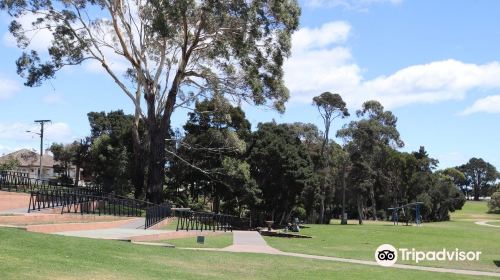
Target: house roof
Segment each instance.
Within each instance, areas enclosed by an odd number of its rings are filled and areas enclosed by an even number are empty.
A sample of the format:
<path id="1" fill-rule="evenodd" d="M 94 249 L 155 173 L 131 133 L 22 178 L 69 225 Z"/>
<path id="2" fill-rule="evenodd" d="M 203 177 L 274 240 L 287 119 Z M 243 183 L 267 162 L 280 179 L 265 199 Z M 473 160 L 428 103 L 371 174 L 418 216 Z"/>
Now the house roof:
<path id="1" fill-rule="evenodd" d="M 39 163 L 40 158 L 39 154 L 33 151 L 26 149 L 23 149 L 16 151 L 0 157 L 0 164 L 5 162 L 12 158 L 18 159 L 19 166 L 24 167 L 35 167 L 39 166 L 40 162 Z M 52 167 L 57 163 L 50 154 L 45 153 L 42 158 L 42 166 L 47 167 Z"/>

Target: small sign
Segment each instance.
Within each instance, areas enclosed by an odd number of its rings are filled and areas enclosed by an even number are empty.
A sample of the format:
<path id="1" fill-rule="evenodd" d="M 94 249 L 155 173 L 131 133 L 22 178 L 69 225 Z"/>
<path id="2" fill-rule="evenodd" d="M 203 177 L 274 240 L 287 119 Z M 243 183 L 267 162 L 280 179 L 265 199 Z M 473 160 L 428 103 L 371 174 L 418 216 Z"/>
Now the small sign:
<path id="1" fill-rule="evenodd" d="M 204 244 L 205 240 L 205 236 L 197 236 L 197 243 L 200 244 Z"/>

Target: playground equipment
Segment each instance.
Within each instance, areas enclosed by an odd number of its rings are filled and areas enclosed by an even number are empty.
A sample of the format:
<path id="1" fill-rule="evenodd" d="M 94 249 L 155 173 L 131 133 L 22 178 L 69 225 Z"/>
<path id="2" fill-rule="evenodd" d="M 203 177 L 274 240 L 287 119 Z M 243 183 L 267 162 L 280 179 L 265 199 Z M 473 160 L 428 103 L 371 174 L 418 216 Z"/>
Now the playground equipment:
<path id="1" fill-rule="evenodd" d="M 420 205 L 424 204 L 421 202 L 412 202 L 414 203 L 409 203 L 398 207 L 388 208 L 388 210 L 392 210 L 392 220 L 394 224 L 395 225 L 399 224 L 399 219 L 398 210 L 402 210 L 404 216 L 406 221 L 407 226 L 409 222 L 409 218 L 406 213 L 408 213 L 408 209 L 412 209 L 411 208 L 415 209 L 415 223 L 417 226 L 421 224 L 420 209 Z"/>

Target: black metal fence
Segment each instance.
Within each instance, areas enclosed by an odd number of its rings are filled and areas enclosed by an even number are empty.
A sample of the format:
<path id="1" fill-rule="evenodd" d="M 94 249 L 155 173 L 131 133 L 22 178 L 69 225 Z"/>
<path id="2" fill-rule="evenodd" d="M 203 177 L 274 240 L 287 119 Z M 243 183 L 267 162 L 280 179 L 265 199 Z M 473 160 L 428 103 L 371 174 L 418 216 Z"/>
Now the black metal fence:
<path id="1" fill-rule="evenodd" d="M 93 195 L 86 190 L 78 189 L 72 190 L 57 188 L 45 189 L 31 192 L 29 207 L 28 212 L 52 208 L 61 207 L 61 214 L 66 213 L 94 214 L 101 215 L 127 216 L 138 217 L 143 216 L 146 210 L 149 205 L 142 201 L 132 199 Z"/>
<path id="2" fill-rule="evenodd" d="M 52 208 L 61 207 L 61 214 L 66 213 L 94 214 L 103 215 L 128 216 L 143 216 L 148 208 L 156 205 L 151 203 L 134 199 L 112 195 L 104 195 L 102 189 L 98 186 L 75 187 L 71 185 L 59 185 L 47 180 L 42 180 L 34 178 L 30 178 L 28 173 L 8 171 L 0 171 L 0 190 L 30 193 L 30 200 L 28 208 L 28 212 Z"/>
<path id="3" fill-rule="evenodd" d="M 188 210 L 177 210 L 173 212 L 176 218 L 177 216 L 177 225 L 176 230 L 187 230 L 185 231 L 193 230 L 197 230 L 204 231 L 202 230 L 221 231 L 232 231 L 236 222 L 241 218 L 229 215 L 212 213 L 206 212 L 199 212 Z"/>
<path id="4" fill-rule="evenodd" d="M 145 216 L 145 225 L 146 229 L 160 222 L 166 218 L 174 216 L 178 218 L 177 225 L 177 230 L 194 230 L 231 231 L 235 229 L 252 229 L 252 220 L 229 215 L 178 209 L 174 211 L 171 204 L 167 202 L 159 205 L 139 200 L 113 195 L 104 195 L 102 190 L 99 186 L 77 187 L 69 185 L 58 185 L 46 180 L 32 178 L 26 173 L 7 171 L 0 171 L 0 190 L 31 193 L 28 212 L 51 208 L 61 207 L 61 213 L 72 213 L 140 217 Z"/>
<path id="5" fill-rule="evenodd" d="M 25 192 L 30 193 L 36 191 L 42 191 L 48 189 L 52 190 L 55 189 L 78 190 L 84 190 L 86 193 L 96 195 L 102 195 L 102 190 L 99 186 L 77 187 L 70 185 L 64 185 L 56 184 L 48 180 L 39 179 L 35 178 L 30 178 L 28 173 L 9 171 L 0 171 L 0 190 L 12 192 Z"/>
<path id="6" fill-rule="evenodd" d="M 69 194 L 62 206 L 61 213 L 78 213 L 82 214 L 105 215 L 136 217 L 142 217 L 148 207 L 142 201 L 131 199 L 110 197 L 104 196 L 82 195 Z"/>
<path id="7" fill-rule="evenodd" d="M 160 222 L 166 218 L 171 217 L 172 215 L 172 206 L 170 203 L 166 202 L 164 203 L 159 205 L 155 205 L 151 207 L 147 208 L 146 213 L 145 225 L 145 229 L 146 229 Z"/>

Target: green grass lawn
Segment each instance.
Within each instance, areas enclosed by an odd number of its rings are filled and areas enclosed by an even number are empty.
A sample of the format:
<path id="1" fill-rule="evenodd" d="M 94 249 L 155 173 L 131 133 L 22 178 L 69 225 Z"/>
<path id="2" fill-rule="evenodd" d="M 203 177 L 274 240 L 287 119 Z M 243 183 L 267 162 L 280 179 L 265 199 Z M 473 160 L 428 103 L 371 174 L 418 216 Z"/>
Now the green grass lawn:
<path id="1" fill-rule="evenodd" d="M 212 236 L 206 236 L 204 244 L 197 243 L 196 237 L 183 238 L 166 240 L 164 242 L 174 245 L 177 247 L 188 248 L 223 248 L 232 245 L 233 241 L 233 233 L 223 233 L 223 234 Z"/>
<path id="2" fill-rule="evenodd" d="M 500 220 L 500 213 L 488 213 L 487 201 L 467 201 L 461 210 L 456 211 L 450 214 L 452 220 L 472 220 L 476 221 L 479 220 Z"/>
<path id="3" fill-rule="evenodd" d="M 254 254 L 215 252 L 170 249 L 153 246 L 136 245 L 119 241 L 97 240 L 32 233 L 20 230 L 0 228 L 0 279 L 295 279 L 434 279 L 477 279 L 477 277 L 463 276 L 459 275 L 386 268 L 289 257 Z"/>
<path id="4" fill-rule="evenodd" d="M 500 221 L 489 221 L 487 224 L 498 226 L 500 226 Z"/>
<path id="5" fill-rule="evenodd" d="M 413 226 L 396 226 L 386 223 L 368 223 L 361 226 L 354 223 L 344 226 L 338 224 L 326 225 L 310 225 L 310 228 L 301 230 L 302 234 L 314 236 L 310 239 L 292 239 L 272 237 L 265 237 L 268 244 L 283 251 L 295 252 L 357 259 L 374 260 L 374 251 L 380 245 L 386 243 L 391 244 L 398 248 L 414 248 L 422 251 L 447 249 L 452 250 L 458 249 L 468 251 L 483 251 L 479 262 L 420 262 L 419 265 L 454 268 L 480 270 L 500 272 L 500 268 L 495 265 L 494 261 L 500 261 L 500 229 L 491 227 L 476 225 L 473 221 L 463 220 L 454 221 L 434 223 L 426 223 L 419 227 Z M 457 216 L 466 219 L 479 215 L 487 215 L 489 219 L 495 219 L 497 214 L 485 214 L 485 204 L 466 202 L 465 212 Z"/>

